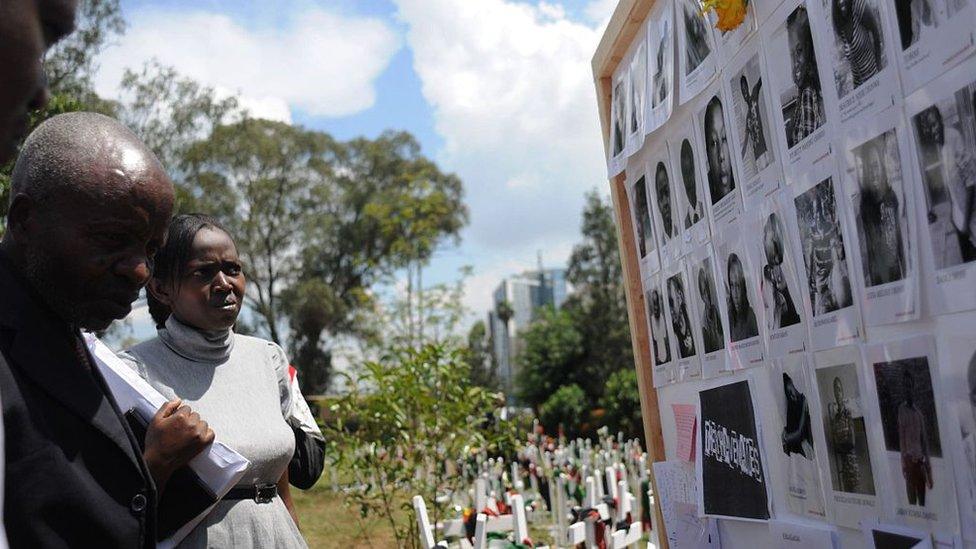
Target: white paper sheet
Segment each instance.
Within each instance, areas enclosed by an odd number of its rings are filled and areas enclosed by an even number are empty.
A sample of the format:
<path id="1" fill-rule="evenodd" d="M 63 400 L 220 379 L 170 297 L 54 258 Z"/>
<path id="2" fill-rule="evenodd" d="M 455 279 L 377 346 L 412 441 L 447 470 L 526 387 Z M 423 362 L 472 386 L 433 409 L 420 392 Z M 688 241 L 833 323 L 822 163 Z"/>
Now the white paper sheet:
<path id="1" fill-rule="evenodd" d="M 944 402 L 936 368 L 935 342 L 931 336 L 920 336 L 884 343 L 865 345 L 864 352 L 868 373 L 867 396 L 877 421 L 872 422 L 870 433 L 876 454 L 882 458 L 881 470 L 886 480 L 879 482 L 887 503 L 886 514 L 890 521 L 943 534 L 951 534 L 957 527 L 956 494 L 948 442 L 950 434 L 946 427 L 943 415 L 937 412 L 938 403 Z"/>
<path id="2" fill-rule="evenodd" d="M 717 81 L 706 89 L 695 105 L 695 121 L 699 142 L 700 157 L 705 161 L 700 162 L 701 175 L 708 191 L 708 210 L 713 235 L 719 234 L 729 225 L 739 218 L 742 212 L 741 182 L 736 163 L 732 155 L 732 147 L 729 103 L 723 95 L 721 82 Z"/>
<path id="3" fill-rule="evenodd" d="M 702 365 L 704 378 L 716 377 L 729 371 L 728 355 L 726 341 L 727 327 L 718 290 L 718 279 L 715 269 L 715 260 L 711 245 L 705 243 L 687 256 L 693 308 L 698 321 L 695 325 L 696 334 L 702 343 Z"/>
<path id="4" fill-rule="evenodd" d="M 648 70 L 648 91 L 646 132 L 652 132 L 663 125 L 670 117 L 674 106 L 675 87 L 675 51 L 676 43 L 673 0 L 663 0 L 655 3 L 649 16 L 649 23 L 647 27 Z"/>
<path id="5" fill-rule="evenodd" d="M 776 549 L 831 549 L 839 547 L 835 529 L 825 525 L 817 525 L 791 520 L 770 520 L 769 525 L 771 546 Z"/>
<path id="6" fill-rule="evenodd" d="M 631 156 L 641 149 L 644 142 L 647 89 L 647 59 L 646 42 L 642 40 L 636 40 L 628 53 L 627 100 L 627 114 L 625 155 Z M 646 35 L 645 29 L 640 35 Z"/>
<path id="7" fill-rule="evenodd" d="M 695 98 L 711 81 L 717 72 L 718 61 L 712 27 L 702 13 L 702 9 L 698 0 L 675 0 L 675 8 L 676 26 L 678 30 L 678 48 L 677 52 L 679 73 L 679 103 L 683 104 Z"/>
<path id="8" fill-rule="evenodd" d="M 717 262 L 721 284 L 719 294 L 725 303 L 724 312 L 728 329 L 726 343 L 728 347 L 731 360 L 731 367 L 736 370 L 759 366 L 765 358 L 765 347 L 763 342 L 764 324 L 762 305 L 758 292 L 757 271 L 753 266 L 742 230 L 742 223 L 736 223 L 724 229 L 722 239 L 715 243 Z"/>
<path id="9" fill-rule="evenodd" d="M 946 444 L 951 451 L 956 485 L 957 502 L 963 538 L 976 543 L 976 337 L 947 336 L 940 339 L 938 352 L 941 359 L 936 370 L 940 375 L 940 382 L 945 395 L 944 406 L 939 411 L 949 431 Z"/>
<path id="10" fill-rule="evenodd" d="M 612 178 L 624 170 L 626 165 L 626 128 L 628 113 L 627 106 L 629 66 L 622 62 L 613 76 L 613 87 L 611 93 L 610 118 L 610 140 L 609 155 L 607 163 L 608 169 L 608 176 Z"/>
<path id="11" fill-rule="evenodd" d="M 658 237 L 658 247 L 660 254 L 662 267 L 667 268 L 677 261 L 680 257 L 684 248 L 679 235 L 679 217 L 674 198 L 673 189 L 675 173 L 672 169 L 666 143 L 663 138 L 654 142 L 655 146 L 649 147 L 645 153 L 647 181 L 647 189 L 654 221 L 655 233 Z"/>
<path id="12" fill-rule="evenodd" d="M 642 280 L 659 270 L 660 262 L 656 236 L 649 206 L 647 182 L 644 170 L 645 164 L 636 159 L 629 164 L 626 174 L 626 182 L 631 218 L 633 225 L 639 263 Z"/>
<path id="13" fill-rule="evenodd" d="M 674 461 L 656 462 L 652 465 L 657 489 L 656 502 L 660 507 L 669 544 L 673 549 L 717 549 L 721 548 L 715 519 L 699 518 L 695 499 L 696 495 L 694 464 Z"/>
<path id="14" fill-rule="evenodd" d="M 976 140 L 972 128 L 976 126 L 974 111 L 976 103 L 976 56 L 918 91 L 905 101 L 913 137 L 915 169 L 922 182 L 916 185 L 917 220 L 921 241 L 923 285 L 932 315 L 976 309 L 976 217 L 971 206 L 971 196 L 976 190 Z"/>
<path id="15" fill-rule="evenodd" d="M 916 320 L 919 316 L 917 234 L 913 187 L 918 185 L 910 160 L 911 155 L 903 117 L 900 111 L 889 110 L 846 132 L 843 137 L 844 184 L 850 216 L 857 230 L 851 232 L 854 264 L 854 277 L 863 300 L 861 306 L 866 326 L 874 326 Z"/>
<path id="16" fill-rule="evenodd" d="M 861 353 L 856 345 L 815 353 L 813 383 L 815 390 L 810 392 L 811 414 L 813 418 L 815 450 L 822 475 L 828 514 L 833 523 L 850 528 L 860 528 L 860 522 L 878 520 L 880 513 L 876 483 L 876 463 L 869 446 L 867 428 L 870 419 L 866 412 Z"/>
<path id="17" fill-rule="evenodd" d="M 678 381 L 702 379 L 702 368 L 700 356 L 702 346 L 700 341 L 696 337 L 693 327 L 698 321 L 691 303 L 691 295 L 684 262 L 676 263 L 665 272 L 664 285 L 667 298 L 668 311 L 672 324 L 675 345 L 673 349 Z"/>
<path id="18" fill-rule="evenodd" d="M 680 239 L 684 246 L 683 254 L 689 253 L 711 238 L 706 206 L 708 196 L 701 170 L 700 163 L 705 161 L 696 148 L 695 126 L 690 109 L 682 108 L 675 115 L 667 130 L 668 136 L 668 148 L 674 172 L 672 178 L 675 201 L 675 208 L 680 234 Z"/>
<path id="19" fill-rule="evenodd" d="M 676 356 L 674 338 L 672 333 L 670 316 L 665 302 L 666 296 L 663 290 L 661 274 L 655 274 L 645 280 L 644 284 L 646 309 L 650 332 L 651 355 L 654 361 L 652 375 L 654 386 L 659 387 L 678 381 L 678 372 L 674 360 Z"/>

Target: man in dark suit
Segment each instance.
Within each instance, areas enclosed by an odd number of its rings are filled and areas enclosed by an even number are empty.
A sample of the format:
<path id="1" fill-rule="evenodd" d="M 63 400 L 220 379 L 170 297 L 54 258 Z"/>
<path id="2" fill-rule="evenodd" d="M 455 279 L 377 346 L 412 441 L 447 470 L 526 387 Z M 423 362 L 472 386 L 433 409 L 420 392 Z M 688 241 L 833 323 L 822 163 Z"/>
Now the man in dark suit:
<path id="1" fill-rule="evenodd" d="M 164 405 L 148 426 L 143 452 L 82 342 L 80 329 L 99 330 L 128 314 L 131 304 L 148 279 L 152 256 L 161 244 L 173 207 L 173 186 L 153 154 L 132 133 L 110 118 L 90 113 L 72 113 L 51 118 L 39 126 L 26 140 L 13 172 L 7 230 L 0 244 L 0 388 L 6 436 L 6 477 L 4 518 L 12 547 L 153 547 L 156 542 L 156 503 L 171 474 L 206 447 L 215 435 L 198 416 L 176 400 Z"/>

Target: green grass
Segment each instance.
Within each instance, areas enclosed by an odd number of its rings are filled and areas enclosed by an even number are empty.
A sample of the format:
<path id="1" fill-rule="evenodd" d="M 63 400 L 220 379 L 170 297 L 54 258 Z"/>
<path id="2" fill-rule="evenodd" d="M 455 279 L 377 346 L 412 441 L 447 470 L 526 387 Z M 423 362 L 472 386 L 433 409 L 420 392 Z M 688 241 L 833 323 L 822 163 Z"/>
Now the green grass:
<path id="1" fill-rule="evenodd" d="M 342 496 L 333 492 L 322 482 L 308 491 L 302 491 L 293 488 L 291 492 L 299 517 L 302 532 L 310 548 L 389 548 L 396 547 L 395 537 L 387 523 L 378 523 L 360 519 L 358 511 L 344 505 Z"/>

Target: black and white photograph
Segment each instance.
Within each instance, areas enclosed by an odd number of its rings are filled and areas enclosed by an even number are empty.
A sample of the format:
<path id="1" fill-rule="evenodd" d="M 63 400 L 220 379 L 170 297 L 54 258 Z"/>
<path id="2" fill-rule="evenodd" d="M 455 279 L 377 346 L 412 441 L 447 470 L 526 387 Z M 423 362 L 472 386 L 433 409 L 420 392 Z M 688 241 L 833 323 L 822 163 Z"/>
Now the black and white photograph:
<path id="1" fill-rule="evenodd" d="M 629 155 L 639 150 L 643 142 L 644 136 L 646 86 L 647 82 L 647 59 L 644 41 L 637 41 L 636 46 L 631 54 L 628 75 L 628 115 L 626 145 L 626 149 Z"/>
<path id="2" fill-rule="evenodd" d="M 702 163 L 705 173 L 705 180 L 709 195 L 710 210 L 712 218 L 713 230 L 717 230 L 735 220 L 741 212 L 742 206 L 741 195 L 737 187 L 737 178 L 731 148 L 733 142 L 730 137 L 730 129 L 724 102 L 719 92 L 721 86 L 716 85 L 710 88 L 704 96 L 696 117 L 697 127 L 705 157 Z"/>
<path id="3" fill-rule="evenodd" d="M 699 391 L 700 421 L 700 450 L 696 453 L 701 507 L 705 516 L 746 520 L 767 520 L 770 516 L 768 486 L 755 405 L 749 380 L 739 379 Z"/>
<path id="4" fill-rule="evenodd" d="M 955 487 L 950 461 L 943 451 L 942 421 L 937 412 L 937 403 L 943 401 L 932 372 L 935 367 L 935 345 L 933 336 L 917 336 L 912 338 L 865 346 L 865 355 L 873 379 L 872 399 L 881 423 L 873 426 L 875 440 L 882 443 L 886 475 L 887 495 L 893 499 L 896 516 L 901 524 L 922 527 L 948 533 L 957 529 Z"/>
<path id="5" fill-rule="evenodd" d="M 820 73 L 819 62 L 825 59 L 816 48 L 807 3 L 802 0 L 788 0 L 772 15 L 768 24 L 763 27 L 763 47 L 766 60 L 772 119 L 771 126 L 776 135 L 784 169 L 788 180 L 805 171 L 807 167 L 826 158 L 829 145 L 826 110 Z"/>
<path id="6" fill-rule="evenodd" d="M 689 282 L 692 298 L 698 321 L 695 325 L 699 333 L 702 346 L 702 368 L 704 377 L 712 377 L 726 371 L 725 333 L 714 271 L 715 264 L 710 245 L 704 245 L 689 255 Z"/>
<path id="7" fill-rule="evenodd" d="M 651 338 L 651 350 L 654 361 L 653 379 L 656 388 L 674 382 L 674 371 L 671 365 L 673 354 L 670 333 L 670 329 L 663 295 L 660 284 L 660 277 L 654 276 L 649 281 L 649 288 L 645 292 L 645 298 Z"/>
<path id="8" fill-rule="evenodd" d="M 697 152 L 693 121 L 689 118 L 684 118 L 672 128 L 668 145 L 674 181 L 672 185 L 676 218 L 675 221 L 687 251 L 707 241 L 710 237 L 705 200 L 707 196 L 702 186 L 704 182 L 700 174 L 701 155 Z"/>
<path id="9" fill-rule="evenodd" d="M 828 506 L 835 510 L 831 514 L 836 524 L 856 528 L 861 519 L 878 517 L 877 496 L 874 467 L 867 428 L 867 410 L 862 382 L 859 373 L 861 358 L 858 347 L 849 346 L 815 354 L 814 375 L 817 402 L 814 408 L 818 415 L 815 438 L 821 440 L 816 445 L 823 473 Z"/>
<path id="10" fill-rule="evenodd" d="M 652 131 L 660 126 L 670 117 L 673 105 L 674 87 L 674 41 L 675 43 L 672 0 L 655 2 L 648 26 L 649 61 L 651 69 L 649 74 L 648 87 L 650 99 L 650 114 L 648 122 L 648 131 Z"/>
<path id="11" fill-rule="evenodd" d="M 842 222 L 838 208 L 834 180 L 829 177 L 794 199 L 807 282 L 807 287 L 814 317 L 852 306 L 853 301 Z"/>
<path id="12" fill-rule="evenodd" d="M 907 107 L 921 184 L 915 185 L 918 205 L 921 210 L 921 238 L 926 241 L 922 251 L 923 260 L 935 275 L 926 277 L 928 295 L 935 315 L 976 308 L 976 198 L 976 114 L 976 61 L 971 59 L 932 83 L 927 93 L 920 91 L 907 99 Z"/>
<path id="13" fill-rule="evenodd" d="M 784 217 L 789 198 L 789 191 L 784 189 L 768 199 L 759 210 L 759 216 L 753 224 L 750 233 L 756 235 L 755 246 L 757 262 L 756 273 L 759 283 L 765 322 L 767 348 L 771 359 L 807 350 L 807 332 L 799 278 L 797 273 L 794 255 L 795 246 L 790 240 Z"/>
<path id="14" fill-rule="evenodd" d="M 888 13 L 898 34 L 898 54 L 903 85 L 907 95 L 919 88 L 959 61 L 964 59 L 976 49 L 976 31 L 974 27 L 974 9 L 971 0 L 888 0 Z"/>
<path id="15" fill-rule="evenodd" d="M 819 24 L 824 28 L 824 41 L 828 54 L 824 61 L 831 70 L 833 81 L 829 91 L 836 100 L 835 110 L 827 116 L 835 116 L 842 129 L 849 126 L 853 126 L 890 107 L 902 96 L 896 65 L 892 57 L 895 51 L 881 5 L 885 0 L 819 0 L 823 19 L 814 19 L 814 32 Z M 828 110 L 833 107 L 828 98 Z"/>
<path id="16" fill-rule="evenodd" d="M 865 538 L 866 547 L 870 549 L 933 549 L 932 535 L 929 531 L 888 524 L 877 524 L 867 523 L 862 526 Z"/>
<path id="17" fill-rule="evenodd" d="M 626 104 L 627 96 L 627 77 L 628 71 L 624 70 L 614 78 L 614 85 L 611 98 L 611 157 L 608 161 L 608 172 L 611 177 L 616 175 L 623 171 L 625 164 L 622 158 L 626 144 L 626 134 L 627 112 Z"/>
<path id="18" fill-rule="evenodd" d="M 729 350 L 733 369 L 749 368 L 762 364 L 764 357 L 764 348 L 761 330 L 762 321 L 757 281 L 748 250 L 746 236 L 742 232 L 750 228 L 748 224 L 736 223 L 725 229 L 722 240 L 716 246 L 721 271 L 722 285 L 729 339 Z"/>
<path id="19" fill-rule="evenodd" d="M 677 232 L 672 205 L 671 178 L 666 162 L 660 160 L 654 164 L 653 168 L 654 172 L 654 196 L 657 212 L 659 216 L 662 241 L 666 244 L 676 236 Z"/>
<path id="20" fill-rule="evenodd" d="M 676 14 L 680 26 L 678 55 L 679 65 L 679 97 L 682 104 L 694 98 L 708 83 L 716 71 L 714 39 L 710 25 L 698 0 L 676 0 L 677 5 Z"/>
<path id="21" fill-rule="evenodd" d="M 873 326 L 911 321 L 918 317 L 916 261 L 915 214 L 912 189 L 905 185 L 905 175 L 911 173 L 911 165 L 906 163 L 910 150 L 907 145 L 902 113 L 888 111 L 844 135 L 845 182 L 856 230 L 859 270 L 857 280 L 861 291 L 866 325 Z"/>
<path id="22" fill-rule="evenodd" d="M 742 22 L 735 28 L 731 30 L 719 30 L 718 25 L 718 14 L 714 11 L 710 11 L 708 15 L 710 25 L 713 29 L 716 45 L 716 49 L 719 54 L 718 62 L 720 66 L 726 66 L 729 61 L 755 33 L 757 26 L 755 12 L 757 1 L 749 1 L 744 4 L 745 11 Z"/>
<path id="23" fill-rule="evenodd" d="M 941 357 L 937 369 L 940 373 L 945 396 L 945 410 L 948 415 L 949 435 L 944 445 L 951 449 L 959 512 L 963 537 L 971 541 L 976 541 L 976 338 L 955 335 L 941 339 L 938 352 Z"/>
<path id="24" fill-rule="evenodd" d="M 671 167 L 666 144 L 662 141 L 659 146 L 652 148 L 647 157 L 647 172 L 650 178 L 649 184 L 653 184 L 648 189 L 652 210 L 661 258 L 661 265 L 666 268 L 679 259 L 684 249 L 683 243 L 677 237 L 680 233 L 677 216 L 680 212 L 676 210 L 674 196 Z"/>
<path id="25" fill-rule="evenodd" d="M 770 460 L 778 459 L 782 478 L 786 481 L 776 484 L 777 496 L 785 501 L 790 512 L 798 516 L 822 520 L 826 515 L 813 436 L 813 417 L 811 413 L 810 397 L 813 387 L 810 380 L 812 368 L 807 354 L 802 353 L 790 357 L 774 360 L 767 372 L 776 410 L 768 437 L 775 444 L 770 444 Z"/>
<path id="26" fill-rule="evenodd" d="M 635 234 L 642 277 L 646 277 L 659 269 L 659 260 L 647 192 L 646 178 L 642 170 L 636 169 L 627 171 L 628 181 L 635 177 L 636 181 L 631 181 L 628 187 Z"/>
<path id="27" fill-rule="evenodd" d="M 701 378 L 702 374 L 701 362 L 699 356 L 699 345 L 696 341 L 693 328 L 695 321 L 692 308 L 689 300 L 688 287 L 683 263 L 675 265 L 670 271 L 666 283 L 668 305 L 676 349 L 675 364 L 678 382 Z"/>
<path id="28" fill-rule="evenodd" d="M 734 56 L 723 71 L 725 77 L 726 97 L 730 98 L 732 133 L 735 158 L 738 164 L 745 210 L 750 210 L 780 187 L 784 178 L 777 159 L 776 146 L 770 124 L 770 104 L 768 100 L 768 83 L 764 77 L 765 69 L 759 39 L 751 39 L 742 49 L 738 55 Z"/>
<path id="29" fill-rule="evenodd" d="M 684 206 L 682 218 L 683 229 L 689 229 L 703 219 L 705 215 L 703 203 L 699 195 L 696 163 L 692 145 L 690 140 L 686 138 L 681 140 L 679 148 L 680 175 L 682 184 L 680 188 L 682 192 Z"/>

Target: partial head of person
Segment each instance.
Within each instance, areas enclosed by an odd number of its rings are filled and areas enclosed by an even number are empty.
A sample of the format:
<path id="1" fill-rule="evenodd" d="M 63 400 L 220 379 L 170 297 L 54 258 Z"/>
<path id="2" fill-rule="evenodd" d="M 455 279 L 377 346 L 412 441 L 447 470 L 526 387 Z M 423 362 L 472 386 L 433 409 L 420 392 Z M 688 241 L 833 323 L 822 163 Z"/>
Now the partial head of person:
<path id="1" fill-rule="evenodd" d="M 230 329 L 236 322 L 244 302 L 246 280 L 235 243 L 229 234 L 215 218 L 202 214 L 183 214 L 174 218 L 169 227 L 165 244 L 158 252 L 148 290 L 149 310 L 158 327 L 164 327 L 170 315 L 184 324 L 205 332 L 215 332 Z"/>
<path id="2" fill-rule="evenodd" d="M 26 140 L 12 172 L 7 231 L 0 246 L 52 311 L 68 323 L 86 329 L 99 330 L 130 313 L 131 304 L 149 279 L 152 259 L 162 244 L 172 212 L 174 196 L 173 185 L 154 154 L 134 134 L 115 120 L 99 114 L 79 112 L 55 116 L 41 124 Z"/>
<path id="3" fill-rule="evenodd" d="M 740 78 L 740 90 L 743 97 L 746 102 L 749 103 L 751 102 L 751 95 L 749 90 L 749 86 L 748 79 L 744 73 Z"/>
<path id="4" fill-rule="evenodd" d="M 783 230 L 781 222 L 775 212 L 769 215 L 765 224 L 763 237 L 764 249 L 768 264 L 773 265 L 781 265 L 783 262 Z"/>
<path id="5" fill-rule="evenodd" d="M 816 85 L 817 81 L 816 74 L 816 63 L 812 33 L 810 26 L 808 13 L 805 7 L 800 6 L 787 17 L 788 45 L 790 51 L 792 64 L 792 74 L 794 82 L 798 87 L 802 88 Z"/>
<path id="6" fill-rule="evenodd" d="M 664 227 L 665 233 L 671 235 L 673 222 L 672 218 L 669 179 L 666 167 L 663 162 L 659 162 L 656 167 L 655 180 L 655 187 L 658 200 L 658 205 Z"/>
<path id="7" fill-rule="evenodd" d="M 834 30 L 838 37 L 845 38 L 846 30 L 851 24 L 851 0 L 831 0 L 832 8 L 832 19 Z"/>
<path id="8" fill-rule="evenodd" d="M 694 155 L 690 141 L 688 139 L 684 139 L 681 145 L 680 152 L 680 165 L 683 183 L 688 201 L 691 206 L 695 207 L 697 203 L 697 194 L 695 170 Z"/>
<path id="9" fill-rule="evenodd" d="M 727 272 L 729 288 L 729 294 L 733 305 L 736 311 L 741 311 L 746 305 L 747 301 L 745 276 L 741 262 L 736 253 L 729 255 L 727 267 Z"/>
<path id="10" fill-rule="evenodd" d="M 3 0 L 0 4 L 0 105 L 0 164 L 15 156 L 17 144 L 27 131 L 30 112 L 45 107 L 49 94 L 42 64 L 45 52 L 74 29 L 78 0 Z"/>
<path id="11" fill-rule="evenodd" d="M 876 142 L 873 141 L 866 143 L 862 157 L 862 184 L 873 193 L 877 196 L 887 194 L 891 187 L 888 178 L 885 162 L 885 155 L 882 145 Z"/>
<path id="12" fill-rule="evenodd" d="M 925 144 L 931 146 L 942 146 L 945 142 L 945 130 L 943 118 L 938 106 L 932 105 L 916 115 L 915 119 L 920 141 Z"/>
<path id="13" fill-rule="evenodd" d="M 704 128 L 707 160 L 709 167 L 709 175 L 719 186 L 723 195 L 731 191 L 734 186 L 730 155 L 728 149 L 727 135 L 722 104 L 718 96 L 714 96 L 707 104 L 704 117 Z M 714 201 L 720 197 L 713 197 Z"/>
<path id="14" fill-rule="evenodd" d="M 800 396 L 791 377 L 785 372 L 782 375 L 785 395 L 792 400 L 796 400 Z"/>
<path id="15" fill-rule="evenodd" d="M 650 304 L 652 315 L 656 318 L 660 317 L 661 311 L 662 311 L 661 306 L 662 305 L 660 296 L 658 291 L 656 289 L 651 291 L 650 298 Z"/>
<path id="16" fill-rule="evenodd" d="M 843 405 L 844 397 L 844 390 L 843 383 L 840 377 L 835 377 L 833 381 L 833 390 L 836 403 L 839 407 Z"/>
<path id="17" fill-rule="evenodd" d="M 708 276 L 705 271 L 704 267 L 699 269 L 697 278 L 700 295 L 706 308 L 712 307 L 712 299 L 711 288 L 708 282 Z"/>

